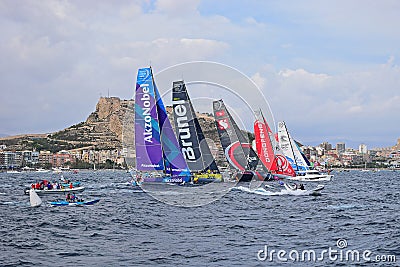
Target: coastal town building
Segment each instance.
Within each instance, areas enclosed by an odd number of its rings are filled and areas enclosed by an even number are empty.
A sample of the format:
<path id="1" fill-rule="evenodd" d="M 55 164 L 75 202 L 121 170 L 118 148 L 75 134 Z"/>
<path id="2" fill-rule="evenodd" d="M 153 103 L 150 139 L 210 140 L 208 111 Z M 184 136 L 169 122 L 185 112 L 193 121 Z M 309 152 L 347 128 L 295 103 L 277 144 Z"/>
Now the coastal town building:
<path id="1" fill-rule="evenodd" d="M 12 152 L 7 151 L 3 152 L 0 152 L 0 167 L 2 168 L 13 169 L 17 169 L 21 167 L 22 163 L 22 152 Z"/>
<path id="2" fill-rule="evenodd" d="M 63 150 L 57 153 L 53 154 L 52 159 L 52 167 L 63 167 L 65 166 L 72 161 L 72 157 L 70 153 L 67 151 Z"/>
<path id="3" fill-rule="evenodd" d="M 359 147 L 359 153 L 363 154 L 367 154 L 368 152 L 367 145 L 365 144 L 360 144 Z"/>
<path id="4" fill-rule="evenodd" d="M 35 151 L 30 151 L 24 150 L 26 151 L 22 151 L 22 155 L 23 165 L 28 166 L 33 166 L 39 163 L 39 152 Z"/>
<path id="5" fill-rule="evenodd" d="M 45 150 L 46 151 L 40 151 L 39 156 L 39 164 L 43 166 L 47 164 L 52 163 L 53 155 L 54 154 L 49 151 Z"/>
<path id="6" fill-rule="evenodd" d="M 339 143 L 337 143 L 336 146 L 336 150 L 338 154 L 340 154 L 344 153 L 346 149 L 345 144 L 346 143 L 341 142 Z"/>

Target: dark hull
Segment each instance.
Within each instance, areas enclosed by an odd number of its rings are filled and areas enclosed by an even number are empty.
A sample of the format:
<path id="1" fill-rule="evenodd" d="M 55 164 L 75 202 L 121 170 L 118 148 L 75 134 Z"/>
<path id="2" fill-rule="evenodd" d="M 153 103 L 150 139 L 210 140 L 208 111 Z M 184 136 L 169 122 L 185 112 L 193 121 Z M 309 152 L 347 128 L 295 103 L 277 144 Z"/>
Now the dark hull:
<path id="1" fill-rule="evenodd" d="M 236 175 L 236 180 L 240 182 L 248 182 L 252 181 L 252 180 L 254 176 L 253 172 L 241 172 Z"/>

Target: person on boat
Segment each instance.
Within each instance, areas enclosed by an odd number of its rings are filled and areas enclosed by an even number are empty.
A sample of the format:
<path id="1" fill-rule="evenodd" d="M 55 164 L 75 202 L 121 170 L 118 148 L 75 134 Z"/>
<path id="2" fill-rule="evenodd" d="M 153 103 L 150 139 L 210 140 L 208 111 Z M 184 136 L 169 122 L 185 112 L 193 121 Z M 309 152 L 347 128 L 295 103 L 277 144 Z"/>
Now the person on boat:
<path id="1" fill-rule="evenodd" d="M 141 182 L 142 178 L 142 174 L 140 171 L 136 176 L 136 180 L 137 182 Z"/>
<path id="2" fill-rule="evenodd" d="M 301 183 L 298 188 L 298 189 L 303 190 L 305 190 L 304 185 Z"/>
<path id="3" fill-rule="evenodd" d="M 71 201 L 71 194 L 69 193 L 67 193 L 66 197 L 66 201 L 69 202 Z"/>
<path id="4" fill-rule="evenodd" d="M 74 188 L 73 187 L 73 183 L 70 183 L 69 186 L 70 189 Z"/>
<path id="5" fill-rule="evenodd" d="M 70 195 L 71 202 L 75 202 L 77 199 L 76 195 L 75 194 L 74 192 L 72 195 Z"/>

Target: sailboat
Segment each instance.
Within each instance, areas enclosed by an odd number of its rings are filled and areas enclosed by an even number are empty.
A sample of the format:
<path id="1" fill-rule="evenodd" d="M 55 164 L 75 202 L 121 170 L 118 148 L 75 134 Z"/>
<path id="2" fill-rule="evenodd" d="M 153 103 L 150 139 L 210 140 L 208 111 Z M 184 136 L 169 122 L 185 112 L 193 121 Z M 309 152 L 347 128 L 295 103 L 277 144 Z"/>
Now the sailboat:
<path id="1" fill-rule="evenodd" d="M 236 179 L 240 181 L 250 181 L 254 178 L 260 181 L 268 180 L 272 180 L 273 178 L 271 174 L 258 157 L 256 153 L 248 142 L 228 111 L 222 99 L 220 100 L 213 101 L 213 110 L 219 137 L 226 157 L 231 167 L 237 171 Z"/>
<path id="2" fill-rule="evenodd" d="M 304 181 L 330 181 L 334 175 L 327 174 L 323 174 L 316 170 L 311 169 L 308 161 L 297 144 L 288 132 L 285 122 L 282 121 L 278 123 L 278 134 L 279 144 L 284 154 L 294 170 L 296 171 L 296 176 L 291 178 L 291 180 Z"/>
<path id="3" fill-rule="evenodd" d="M 30 199 L 30 203 L 31 207 L 38 207 L 42 204 L 42 200 L 41 199 L 33 188 L 32 187 L 29 191 Z"/>
<path id="4" fill-rule="evenodd" d="M 191 181 L 191 174 L 181 151 L 167 114 L 166 110 L 154 80 L 151 67 L 147 68 L 142 68 L 138 70 L 135 96 L 135 140 L 136 162 L 136 170 L 140 172 L 135 177 L 142 182 L 184 183 Z"/>
<path id="5" fill-rule="evenodd" d="M 254 129 L 256 149 L 258 155 L 260 159 L 264 164 L 272 173 L 285 176 L 286 179 L 288 175 L 292 177 L 296 176 L 295 172 L 284 155 L 277 142 L 272 131 L 264 117 L 261 110 L 255 112 L 256 119 L 254 123 Z"/>
<path id="6" fill-rule="evenodd" d="M 197 183 L 205 183 L 218 181 L 222 181 L 222 177 L 212 154 L 206 140 L 195 112 L 184 82 L 182 81 L 177 81 L 173 83 L 172 95 L 173 111 L 175 126 L 175 130 L 180 148 L 188 166 L 193 175 L 193 181 Z"/>

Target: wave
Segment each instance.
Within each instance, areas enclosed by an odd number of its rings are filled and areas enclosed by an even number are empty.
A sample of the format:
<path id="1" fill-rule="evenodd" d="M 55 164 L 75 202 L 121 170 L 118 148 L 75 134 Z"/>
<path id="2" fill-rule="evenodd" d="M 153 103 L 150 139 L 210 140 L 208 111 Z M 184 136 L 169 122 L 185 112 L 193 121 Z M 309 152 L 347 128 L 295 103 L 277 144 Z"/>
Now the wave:
<path id="1" fill-rule="evenodd" d="M 249 189 L 251 188 L 240 186 L 232 189 L 233 190 L 237 190 L 245 192 L 250 193 L 267 196 L 277 196 L 286 195 L 301 196 L 316 195 L 316 192 L 312 190 L 291 190 L 283 189 L 280 191 L 269 191 L 263 188 Z"/>

